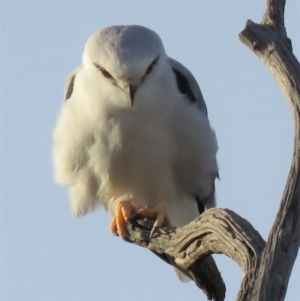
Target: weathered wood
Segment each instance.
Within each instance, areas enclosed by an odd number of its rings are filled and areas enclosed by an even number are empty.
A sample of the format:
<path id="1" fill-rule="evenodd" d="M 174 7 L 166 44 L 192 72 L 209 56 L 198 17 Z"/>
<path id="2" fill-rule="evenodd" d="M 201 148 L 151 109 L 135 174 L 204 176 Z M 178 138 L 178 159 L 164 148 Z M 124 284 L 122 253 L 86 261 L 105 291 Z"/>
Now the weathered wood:
<path id="1" fill-rule="evenodd" d="M 228 209 L 213 208 L 205 212 L 194 221 L 182 228 L 166 227 L 157 230 L 150 240 L 150 236 L 151 224 L 148 228 L 138 223 L 128 225 L 129 240 L 138 245 L 145 247 L 158 253 L 170 263 L 184 271 L 206 294 L 209 299 L 220 300 L 224 300 L 225 296 L 225 286 L 214 262 L 209 255 L 213 253 L 217 254 L 222 253 L 233 259 L 245 272 L 245 276 L 242 283 L 241 290 L 247 291 L 252 287 L 248 285 L 249 279 L 255 278 L 256 271 L 260 264 L 261 256 L 265 243 L 259 233 L 247 221 Z"/>
<path id="2" fill-rule="evenodd" d="M 291 40 L 287 37 L 284 22 L 285 0 L 267 0 L 267 8 L 261 24 L 257 24 L 248 19 L 245 29 L 239 35 L 241 41 L 253 51 L 265 64 L 276 78 L 290 105 L 294 117 L 295 133 L 293 159 L 287 182 L 275 221 L 266 244 L 256 230 L 245 220 L 227 209 L 211 209 L 203 213 L 199 218 L 182 228 L 165 227 L 157 230 L 154 236 L 150 240 L 150 228 L 135 222 L 129 223 L 127 228 L 130 241 L 138 245 L 149 248 L 166 261 L 177 267 L 192 279 L 206 294 L 209 299 L 224 300 L 225 296 L 225 286 L 221 276 L 211 256 L 214 253 L 223 253 L 233 259 L 245 272 L 237 298 L 238 301 L 279 301 L 284 300 L 290 275 L 300 244 L 300 102 L 300 65 L 292 51 Z"/>
<path id="3" fill-rule="evenodd" d="M 268 239 L 263 255 L 261 265 L 258 270 L 257 278 L 253 280 L 253 290 L 248 300 L 284 300 L 290 275 L 300 244 L 300 171 L 299 167 L 300 151 L 300 65 L 293 53 L 290 39 L 287 37 L 284 25 L 284 9 L 285 1 L 275 1 L 267 0 L 267 8 L 261 24 L 257 24 L 251 21 L 247 21 L 246 27 L 240 34 L 240 40 L 254 52 L 265 64 L 274 76 L 282 89 L 290 105 L 294 118 L 295 132 L 293 160 L 287 182 L 277 215 Z M 241 300 L 246 300 L 241 296 Z"/>

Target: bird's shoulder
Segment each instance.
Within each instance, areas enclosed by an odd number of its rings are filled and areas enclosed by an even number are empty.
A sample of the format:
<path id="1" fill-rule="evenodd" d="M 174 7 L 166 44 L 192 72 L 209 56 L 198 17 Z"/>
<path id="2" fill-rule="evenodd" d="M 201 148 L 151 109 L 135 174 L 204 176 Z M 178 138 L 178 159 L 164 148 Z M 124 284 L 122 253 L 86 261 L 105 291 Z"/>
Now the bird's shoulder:
<path id="1" fill-rule="evenodd" d="M 179 62 L 172 58 L 168 57 L 168 62 L 172 69 L 175 75 L 177 84 L 179 90 L 182 94 L 186 94 L 189 98 L 191 102 L 196 102 L 200 110 L 206 115 L 207 115 L 207 108 L 202 93 L 198 84 L 195 78 L 191 72 L 183 65 Z"/>
<path id="2" fill-rule="evenodd" d="M 70 73 L 66 79 L 65 83 L 64 96 L 64 100 L 66 101 L 71 98 L 71 97 L 73 94 L 75 83 L 76 78 L 80 71 L 82 71 L 83 67 L 83 65 L 81 65 L 78 67 Z"/>

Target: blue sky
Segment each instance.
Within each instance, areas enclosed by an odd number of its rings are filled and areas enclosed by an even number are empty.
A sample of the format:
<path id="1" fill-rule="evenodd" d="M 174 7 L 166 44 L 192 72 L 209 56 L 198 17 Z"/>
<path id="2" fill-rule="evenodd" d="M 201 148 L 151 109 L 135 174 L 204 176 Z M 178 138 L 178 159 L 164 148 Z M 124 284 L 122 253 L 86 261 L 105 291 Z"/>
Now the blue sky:
<path id="1" fill-rule="evenodd" d="M 66 189 L 53 184 L 53 169 L 51 160 L 52 132 L 61 103 L 65 78 L 80 62 L 84 44 L 90 35 L 99 29 L 109 25 L 124 24 L 140 24 L 155 30 L 161 37 L 168 55 L 178 60 L 189 68 L 198 80 L 207 104 L 210 120 L 217 134 L 219 146 L 218 158 L 221 181 L 217 183 L 218 206 L 229 208 L 248 220 L 266 240 L 276 214 L 290 165 L 293 143 L 293 125 L 290 111 L 282 92 L 271 74 L 259 59 L 238 40 L 238 33 L 243 29 L 247 18 L 259 23 L 265 8 L 265 1 L 191 1 L 156 1 L 118 0 L 102 1 L 88 0 L 84 1 L 6 0 L 1 3 L 1 223 L 1 264 L 0 293 L 3 301 L 63 301 L 100 300 L 115 301 L 141 298 L 145 301 L 155 300 L 205 300 L 205 296 L 192 283 L 183 284 L 178 281 L 172 269 L 148 251 L 124 242 L 109 233 L 108 228 L 110 217 L 101 209 L 83 218 L 75 219 L 70 212 Z M 227 300 L 234 300 L 242 277 L 242 272 L 234 262 L 222 255 L 215 256 L 227 286 Z M 300 60 L 300 5 L 298 0 L 291 0 L 287 2 L 285 19 L 288 35 L 293 41 L 294 52 Z M 290 301 L 299 299 L 300 263 L 299 257 L 293 270 L 286 299 Z"/>

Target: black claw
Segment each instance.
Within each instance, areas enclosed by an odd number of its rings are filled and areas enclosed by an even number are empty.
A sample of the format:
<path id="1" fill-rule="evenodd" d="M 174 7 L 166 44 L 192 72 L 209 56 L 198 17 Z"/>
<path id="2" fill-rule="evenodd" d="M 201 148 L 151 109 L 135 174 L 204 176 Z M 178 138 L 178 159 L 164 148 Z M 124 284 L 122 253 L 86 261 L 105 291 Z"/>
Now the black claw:
<path id="1" fill-rule="evenodd" d="M 153 226 L 150 233 L 150 240 L 152 238 L 154 234 L 157 229 L 157 227 Z"/>

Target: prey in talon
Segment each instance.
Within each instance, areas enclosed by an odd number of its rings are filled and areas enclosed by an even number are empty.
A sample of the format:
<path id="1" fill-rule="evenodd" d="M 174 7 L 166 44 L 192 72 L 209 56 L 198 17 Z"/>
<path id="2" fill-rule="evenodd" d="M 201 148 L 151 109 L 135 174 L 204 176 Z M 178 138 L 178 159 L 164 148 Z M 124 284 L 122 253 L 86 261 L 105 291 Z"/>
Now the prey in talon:
<path id="1" fill-rule="evenodd" d="M 143 217 L 155 219 L 151 235 L 166 222 L 176 227 L 187 225 L 207 208 L 215 206 L 215 179 L 219 177 L 216 156 L 218 147 L 214 130 L 210 126 L 206 104 L 196 79 L 184 65 L 167 55 L 165 48 L 158 34 L 148 28 L 138 25 L 109 26 L 93 34 L 85 44 L 82 57 L 82 62 L 67 78 L 64 93 L 64 99 L 53 134 L 53 157 L 56 183 L 68 186 L 71 209 L 75 216 L 82 216 L 93 211 L 99 206 L 103 206 L 112 216 L 110 231 L 123 238 L 127 237 L 126 224 L 135 213 Z M 186 277 L 177 270 L 178 277 L 184 282 Z M 196 63 L 193 67 L 195 71 L 200 67 Z"/>

